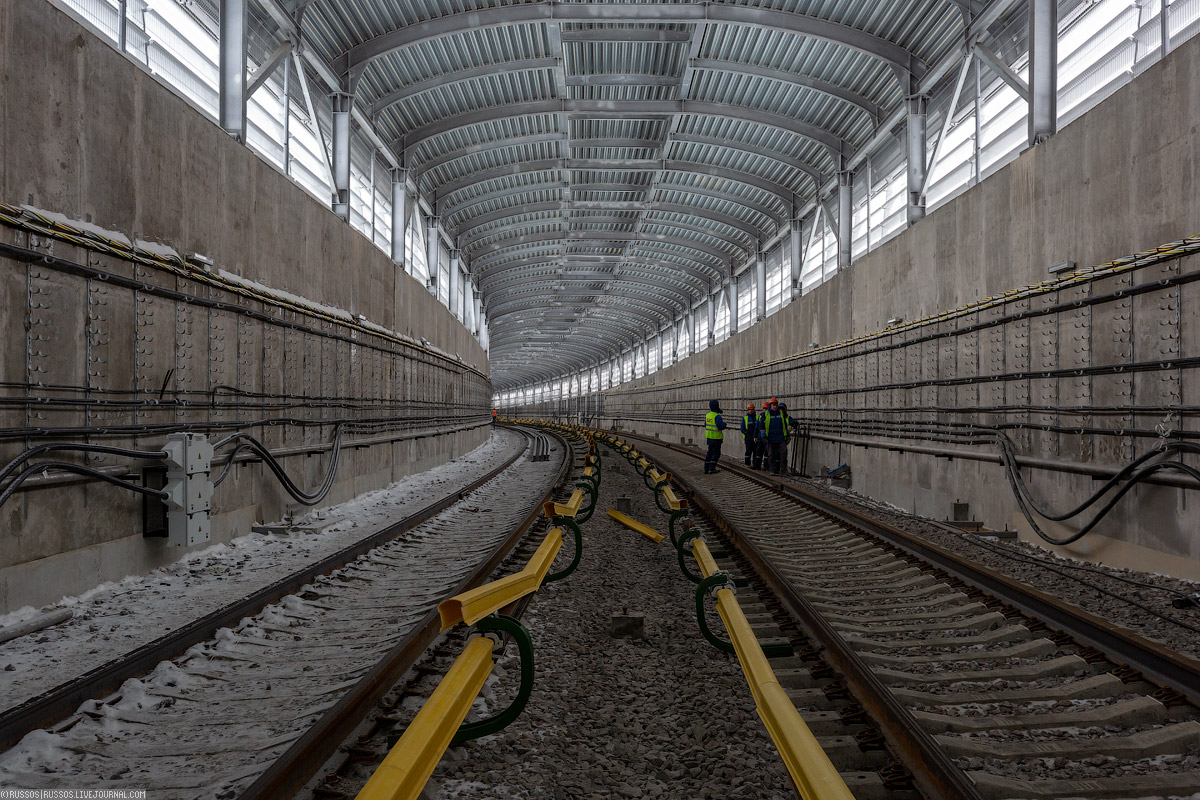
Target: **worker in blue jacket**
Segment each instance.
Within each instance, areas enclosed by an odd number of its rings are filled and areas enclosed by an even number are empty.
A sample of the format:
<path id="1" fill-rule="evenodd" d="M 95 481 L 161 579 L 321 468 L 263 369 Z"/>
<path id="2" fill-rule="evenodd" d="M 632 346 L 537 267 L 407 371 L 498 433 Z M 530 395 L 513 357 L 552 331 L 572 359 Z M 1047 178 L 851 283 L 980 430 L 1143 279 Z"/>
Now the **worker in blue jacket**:
<path id="1" fill-rule="evenodd" d="M 746 466 L 750 466 L 757 447 L 757 429 L 758 419 L 755 404 L 752 402 L 747 404 L 745 412 L 741 420 L 741 432 L 744 438 L 745 450 L 744 458 Z"/>
<path id="2" fill-rule="evenodd" d="M 710 400 L 709 407 L 705 421 L 705 439 L 708 447 L 705 460 L 704 474 L 710 474 L 718 472 L 717 465 L 720 457 L 724 431 L 726 427 L 719 404 L 718 400 Z"/>
<path id="3" fill-rule="evenodd" d="M 788 433 L 786 420 L 781 412 L 777 398 L 771 398 L 769 410 L 760 421 L 760 438 L 766 443 L 771 474 L 779 475 L 785 458 L 787 437 Z"/>

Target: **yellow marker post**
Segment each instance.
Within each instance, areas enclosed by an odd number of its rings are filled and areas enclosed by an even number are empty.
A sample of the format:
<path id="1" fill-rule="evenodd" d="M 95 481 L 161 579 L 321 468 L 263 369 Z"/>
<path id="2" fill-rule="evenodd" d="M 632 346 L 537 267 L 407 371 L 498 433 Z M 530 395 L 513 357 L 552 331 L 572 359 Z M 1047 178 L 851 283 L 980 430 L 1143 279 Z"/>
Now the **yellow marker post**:
<path id="1" fill-rule="evenodd" d="M 608 509 L 607 514 L 612 518 L 621 524 L 639 533 L 657 543 L 662 541 L 664 537 L 653 529 L 636 520 L 613 509 Z"/>

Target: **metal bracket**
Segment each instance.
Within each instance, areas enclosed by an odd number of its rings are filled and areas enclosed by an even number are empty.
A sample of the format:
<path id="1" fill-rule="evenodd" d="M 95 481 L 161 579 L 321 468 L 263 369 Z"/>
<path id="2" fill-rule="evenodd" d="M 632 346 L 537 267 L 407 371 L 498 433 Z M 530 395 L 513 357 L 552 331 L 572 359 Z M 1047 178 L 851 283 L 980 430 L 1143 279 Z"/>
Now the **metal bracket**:
<path id="1" fill-rule="evenodd" d="M 521 665 L 521 678 L 517 695 L 506 709 L 486 719 L 462 724 L 454 735 L 451 744 L 459 744 L 501 731 L 518 718 L 524 709 L 531 695 L 534 681 L 534 660 L 532 639 L 527 629 L 514 617 L 497 614 L 479 621 L 475 630 L 487 632 L 497 632 L 509 636 L 517 644 Z"/>
<path id="2" fill-rule="evenodd" d="M 546 575 L 543 580 L 543 584 L 560 580 L 565 578 L 575 571 L 579 564 L 582 556 L 583 543 L 580 527 L 574 519 L 556 516 L 551 518 L 551 524 L 567 528 L 573 533 L 575 545 L 574 555 L 570 563 L 563 569 Z"/>
<path id="3" fill-rule="evenodd" d="M 730 572 L 721 570 L 700 581 L 696 587 L 695 593 L 697 622 L 704 638 L 717 649 L 728 654 L 736 654 L 733 644 L 716 636 L 708 625 L 705 610 L 705 601 L 710 594 L 714 596 L 720 590 L 726 588 L 733 590 L 734 582 Z"/>

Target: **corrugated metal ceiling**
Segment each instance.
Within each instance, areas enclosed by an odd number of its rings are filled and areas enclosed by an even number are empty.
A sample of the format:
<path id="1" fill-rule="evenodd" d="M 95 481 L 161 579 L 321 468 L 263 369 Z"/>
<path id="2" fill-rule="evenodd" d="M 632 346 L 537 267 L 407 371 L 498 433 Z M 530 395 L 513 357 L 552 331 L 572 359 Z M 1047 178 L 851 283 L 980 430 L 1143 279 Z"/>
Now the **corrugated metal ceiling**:
<path id="1" fill-rule="evenodd" d="M 587 351 L 598 361 L 631 344 L 631 331 L 647 336 L 673 320 L 671 311 L 704 298 L 715 282 L 788 222 L 794 204 L 806 203 L 846 156 L 873 136 L 878 122 L 900 105 L 907 90 L 894 63 L 896 47 L 908 51 L 916 71 L 950 53 L 963 34 L 963 13 L 957 0 L 771 0 L 741 3 L 509 3 L 492 0 L 316 0 L 304 6 L 300 24 L 309 45 L 337 69 L 354 65 L 351 49 L 398 32 L 423 31 L 344 74 L 357 79 L 355 103 L 370 110 L 383 140 L 391 141 L 458 243 L 489 308 L 495 386 L 502 388 L 526 384 L 559 358 L 553 339 L 535 331 L 562 330 L 584 343 L 560 364 L 564 373 L 579 368 Z M 779 12 L 839 26 L 828 39 L 763 25 L 758 12 Z M 412 133 L 434 123 L 446 130 L 414 144 Z M 589 13 L 598 5 L 620 20 L 614 23 Z M 722 21 L 703 21 L 714 10 Z"/>

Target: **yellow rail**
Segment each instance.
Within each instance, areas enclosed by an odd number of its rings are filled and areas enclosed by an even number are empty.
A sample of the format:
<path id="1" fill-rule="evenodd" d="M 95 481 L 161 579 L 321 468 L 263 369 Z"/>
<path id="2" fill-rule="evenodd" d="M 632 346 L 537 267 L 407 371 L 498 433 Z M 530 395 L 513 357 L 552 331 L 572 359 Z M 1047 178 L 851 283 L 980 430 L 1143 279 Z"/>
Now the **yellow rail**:
<path id="1" fill-rule="evenodd" d="M 545 538 L 524 569 L 519 572 L 491 582 L 448 599 L 439 604 L 438 608 L 443 632 L 461 622 L 472 624 L 524 596 L 537 590 L 548 572 L 562 544 L 562 529 L 556 528 L 548 532 Z"/>
<path id="2" fill-rule="evenodd" d="M 357 796 L 356 800 L 416 800 L 461 725 L 492 669 L 493 641 L 485 637 L 475 637 L 470 640 L 414 719 Z M 556 527 L 548 533 L 525 567 L 519 572 L 457 595 L 438 605 L 443 631 L 460 622 L 473 624 L 520 598 L 537 590 L 548 573 L 562 543 L 562 530 Z"/>
<path id="3" fill-rule="evenodd" d="M 583 496 L 582 490 L 576 489 L 572 494 L 566 504 L 549 501 L 544 504 L 544 512 L 548 518 L 555 516 L 574 518 L 579 511 L 582 504 Z"/>
<path id="4" fill-rule="evenodd" d="M 416 800 L 468 712 L 492 669 L 493 641 L 485 637 L 477 637 L 470 641 L 414 719 L 357 796 L 357 800 Z"/>
<path id="5" fill-rule="evenodd" d="M 723 588 L 717 591 L 717 609 L 729 635 L 755 701 L 757 711 L 780 754 L 803 800 L 854 800 L 853 795 L 780 684 L 731 589 Z M 692 551 L 704 577 L 711 577 L 719 568 L 704 541 L 698 538 L 692 542 Z"/>

